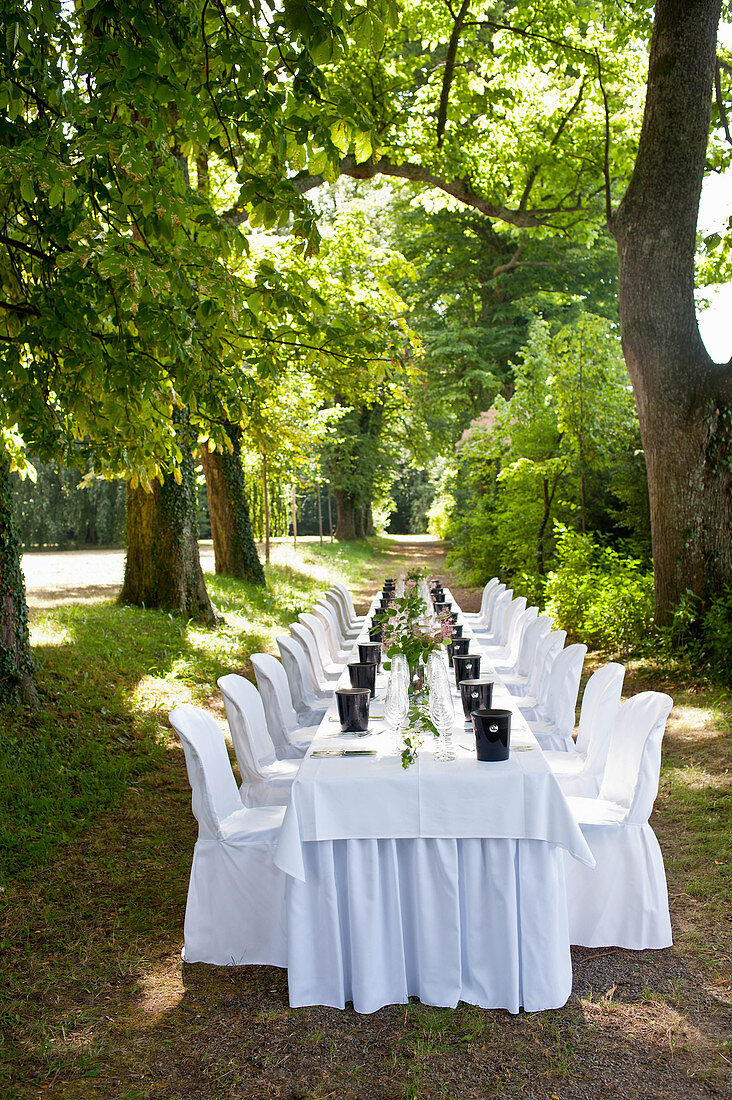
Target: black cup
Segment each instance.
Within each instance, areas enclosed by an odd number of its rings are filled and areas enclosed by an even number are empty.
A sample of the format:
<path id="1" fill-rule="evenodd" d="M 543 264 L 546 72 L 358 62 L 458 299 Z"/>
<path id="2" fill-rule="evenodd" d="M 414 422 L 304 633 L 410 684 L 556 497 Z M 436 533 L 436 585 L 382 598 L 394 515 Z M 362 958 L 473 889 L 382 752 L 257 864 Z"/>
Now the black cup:
<path id="1" fill-rule="evenodd" d="M 461 656 L 455 654 L 453 657 L 453 664 L 456 686 L 459 686 L 461 680 L 467 679 L 480 678 L 480 662 L 481 658 L 479 654 L 466 654 Z"/>
<path id="2" fill-rule="evenodd" d="M 389 586 L 390 587 L 396 587 L 396 578 L 386 578 L 383 583 L 385 587 Z"/>
<path id="3" fill-rule="evenodd" d="M 347 664 L 352 687 L 364 688 L 368 688 L 370 692 L 371 698 L 375 697 L 375 684 L 377 669 L 378 667 L 376 662 L 356 662 Z"/>
<path id="4" fill-rule="evenodd" d="M 443 611 L 447 608 L 449 610 L 447 603 L 443 600 L 436 600 L 434 603 L 434 608 L 436 615 Z"/>
<path id="5" fill-rule="evenodd" d="M 449 642 L 447 647 L 448 653 L 448 660 L 450 667 L 453 667 L 453 661 L 455 656 L 460 656 L 468 654 L 470 640 L 461 636 L 457 637 L 453 636 L 453 639 Z"/>
<path id="6" fill-rule="evenodd" d="M 461 639 L 463 636 L 463 624 L 459 624 L 455 621 L 451 619 L 452 633 L 451 637 L 454 639 Z"/>
<path id="7" fill-rule="evenodd" d="M 474 710 L 471 715 L 476 741 L 477 759 L 484 761 L 502 761 L 509 759 L 511 716 L 511 710 L 496 709 Z"/>
<path id="8" fill-rule="evenodd" d="M 380 643 L 372 642 L 368 643 L 358 643 L 359 661 L 363 663 L 376 663 L 378 669 L 381 663 L 382 651 Z"/>
<path id="9" fill-rule="evenodd" d="M 473 711 L 491 710 L 492 701 L 493 681 L 485 677 L 463 680 L 459 683 L 459 687 L 466 724 L 470 724 L 471 715 Z"/>
<path id="10" fill-rule="evenodd" d="M 342 733 L 365 733 L 368 728 L 370 695 L 369 688 L 352 687 L 350 688 L 339 688 L 335 690 L 336 701 L 341 729 Z"/>
<path id="11" fill-rule="evenodd" d="M 369 629 L 369 638 L 371 642 L 378 642 L 379 644 L 383 641 L 384 631 L 382 624 L 373 624 Z"/>

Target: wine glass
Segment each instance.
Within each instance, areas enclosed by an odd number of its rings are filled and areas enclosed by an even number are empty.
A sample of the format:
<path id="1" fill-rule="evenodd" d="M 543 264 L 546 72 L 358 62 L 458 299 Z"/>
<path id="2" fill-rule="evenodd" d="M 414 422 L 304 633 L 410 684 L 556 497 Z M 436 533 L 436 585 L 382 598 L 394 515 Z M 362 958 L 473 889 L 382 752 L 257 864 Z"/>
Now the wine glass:
<path id="1" fill-rule="evenodd" d="M 433 653 L 428 662 L 429 702 L 429 712 L 431 720 L 438 731 L 439 735 L 435 758 L 441 762 L 455 760 L 452 743 L 452 736 L 455 714 L 449 675 L 441 654 Z"/>
<path id="2" fill-rule="evenodd" d="M 403 654 L 398 654 L 391 658 L 391 667 L 387 684 L 384 707 L 384 718 L 393 735 L 393 754 L 399 755 L 399 734 L 406 724 L 409 710 L 408 685 L 408 669 L 406 659 Z"/>

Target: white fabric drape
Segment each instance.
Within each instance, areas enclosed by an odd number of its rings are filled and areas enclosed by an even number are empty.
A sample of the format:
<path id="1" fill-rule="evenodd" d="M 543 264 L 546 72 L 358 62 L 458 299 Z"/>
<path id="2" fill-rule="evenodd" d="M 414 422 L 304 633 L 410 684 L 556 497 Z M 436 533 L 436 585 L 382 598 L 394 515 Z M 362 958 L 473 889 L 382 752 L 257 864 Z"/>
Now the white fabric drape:
<path id="1" fill-rule="evenodd" d="M 287 880 L 288 976 L 291 1005 L 323 1004 L 340 1008 L 351 1000 L 357 1012 L 373 1012 L 387 1004 L 404 1003 L 413 995 L 426 1004 L 453 1007 L 461 1000 L 485 1008 L 531 1011 L 562 1006 L 570 994 L 572 978 L 568 939 L 562 856 L 555 847 L 530 840 L 345 840 L 305 844 L 304 855 L 307 882 Z"/>

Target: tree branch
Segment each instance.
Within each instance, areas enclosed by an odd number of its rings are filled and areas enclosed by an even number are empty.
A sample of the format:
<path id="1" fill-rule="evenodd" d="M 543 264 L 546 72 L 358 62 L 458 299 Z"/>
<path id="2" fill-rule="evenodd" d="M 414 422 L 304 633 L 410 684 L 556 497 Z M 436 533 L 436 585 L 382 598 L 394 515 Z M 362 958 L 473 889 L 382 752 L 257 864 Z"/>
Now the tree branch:
<path id="1" fill-rule="evenodd" d="M 439 106 L 436 131 L 437 149 L 441 147 L 446 123 L 450 92 L 454 76 L 455 64 L 459 42 L 464 20 L 470 4 L 470 0 L 463 0 L 460 10 L 454 17 L 455 21 L 448 45 Z"/>
<path id="2" fill-rule="evenodd" d="M 720 62 L 719 58 L 717 58 L 715 69 L 714 82 L 716 102 L 722 124 L 727 142 L 732 145 L 732 137 L 730 130 L 728 117 L 722 96 Z"/>
<path id="3" fill-rule="evenodd" d="M 570 119 L 577 109 L 582 101 L 586 81 L 583 80 L 578 95 L 566 114 L 562 117 L 555 133 L 549 144 L 549 148 L 553 148 L 557 145 L 562 134 Z M 527 206 L 531 191 L 538 175 L 540 166 L 536 164 L 532 168 L 529 174 L 520 200 L 518 209 L 524 211 Z"/>
<path id="4" fill-rule="evenodd" d="M 613 216 L 610 182 L 609 155 L 610 141 L 609 103 L 602 77 L 602 71 L 599 53 L 596 49 L 595 53 L 599 85 L 603 99 L 605 132 L 603 169 L 606 216 L 608 228 L 611 224 Z"/>
<path id="5" fill-rule="evenodd" d="M 508 208 L 489 201 L 475 191 L 466 179 L 445 180 L 436 176 L 422 165 L 413 163 L 394 164 L 385 156 L 376 161 L 372 159 L 357 165 L 354 155 L 349 154 L 340 161 L 340 173 L 355 179 L 371 179 L 378 175 L 392 176 L 434 187 L 452 196 L 465 205 L 472 207 L 488 217 L 497 219 L 520 228 L 533 228 L 546 225 L 551 217 L 557 214 L 570 213 L 582 208 L 580 204 L 569 207 L 537 208 L 525 210 Z M 302 194 L 324 183 L 324 176 L 301 172 L 289 181 Z M 236 216 L 236 211 L 231 211 L 228 216 Z"/>
<path id="6" fill-rule="evenodd" d="M 17 249 L 40 260 L 45 261 L 52 259 L 52 256 L 48 254 L 7 235 L 0 233 L 0 243 L 5 244 L 8 249 Z"/>

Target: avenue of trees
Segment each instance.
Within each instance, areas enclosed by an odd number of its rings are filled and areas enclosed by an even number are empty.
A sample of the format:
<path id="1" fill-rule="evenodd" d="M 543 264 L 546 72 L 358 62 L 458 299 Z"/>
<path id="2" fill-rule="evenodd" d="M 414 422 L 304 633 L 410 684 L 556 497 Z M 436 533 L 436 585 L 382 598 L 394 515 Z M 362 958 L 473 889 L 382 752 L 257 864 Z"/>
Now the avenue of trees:
<path id="1" fill-rule="evenodd" d="M 732 580 L 729 365 L 711 362 L 699 337 L 694 306 L 697 207 L 705 169 L 725 169 L 732 151 L 728 118 L 729 64 L 716 42 L 723 0 L 488 4 L 481 0 L 288 0 L 282 6 L 212 0 L 58 6 L 42 0 L 6 5 L 0 22 L 0 407 L 5 448 L 0 456 L 0 698 L 33 702 L 35 693 L 13 515 L 10 470 L 23 473 L 30 455 L 127 481 L 127 567 L 122 598 L 214 622 L 196 548 L 195 462 L 205 474 L 217 569 L 262 584 L 264 577 L 252 535 L 245 465 L 257 457 L 264 480 L 298 469 L 303 485 L 325 479 L 334 487 L 338 538 L 360 537 L 372 531 L 374 505 L 386 499 L 398 471 L 451 455 L 469 421 L 492 409 L 488 440 L 467 445 L 484 451 L 480 462 L 504 462 L 478 493 L 477 508 L 514 478 L 523 487 L 513 501 L 524 520 L 524 548 L 540 574 L 555 518 L 577 527 L 612 527 L 594 502 L 624 468 L 615 504 L 626 507 L 625 527 L 638 535 L 643 525 L 639 482 L 647 474 L 657 622 L 666 624 L 689 589 L 703 602 Z M 726 240 L 709 245 L 705 272 L 723 278 L 729 265 Z M 532 377 L 555 395 L 532 405 Z M 533 494 L 537 523 L 515 504 Z M 617 340 L 632 384 L 640 436 Z"/>

